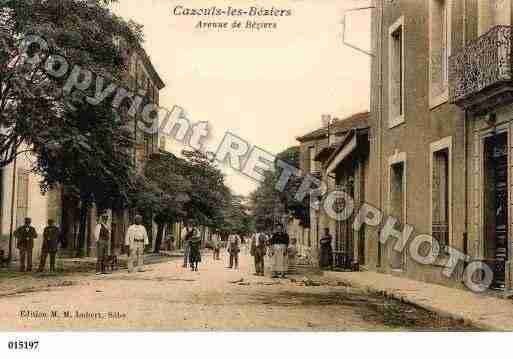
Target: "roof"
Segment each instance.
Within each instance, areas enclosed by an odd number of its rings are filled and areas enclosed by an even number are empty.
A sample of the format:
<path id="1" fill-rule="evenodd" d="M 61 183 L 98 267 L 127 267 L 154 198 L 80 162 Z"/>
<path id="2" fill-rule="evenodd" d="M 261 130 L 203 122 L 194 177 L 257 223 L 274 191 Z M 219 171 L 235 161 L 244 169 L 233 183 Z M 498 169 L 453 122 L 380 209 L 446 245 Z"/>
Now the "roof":
<path id="1" fill-rule="evenodd" d="M 341 119 L 335 119 L 331 126 L 331 130 L 335 130 L 334 134 L 335 133 L 339 133 L 346 132 L 352 129 L 361 129 L 369 127 L 369 120 L 370 114 L 368 111 L 362 112 L 356 113 L 348 117 Z M 296 138 L 297 141 L 302 142 L 318 139 L 326 138 L 328 131 L 328 127 L 324 127 L 315 130 L 304 135 Z"/>

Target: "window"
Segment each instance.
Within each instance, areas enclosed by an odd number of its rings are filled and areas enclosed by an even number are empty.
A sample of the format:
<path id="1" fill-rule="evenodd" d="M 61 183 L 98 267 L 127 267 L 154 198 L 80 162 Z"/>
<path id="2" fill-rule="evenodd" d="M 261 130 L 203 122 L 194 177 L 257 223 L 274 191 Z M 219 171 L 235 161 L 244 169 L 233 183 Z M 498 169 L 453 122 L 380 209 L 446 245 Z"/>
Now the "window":
<path id="1" fill-rule="evenodd" d="M 389 28 L 389 112 L 389 128 L 391 128 L 398 125 L 404 121 L 404 41 L 403 20 L 402 16 L 398 21 Z"/>
<path id="2" fill-rule="evenodd" d="M 429 15 L 429 24 L 430 66 L 429 70 L 430 76 L 430 95 L 429 99 L 431 108 L 439 105 L 448 100 L 448 61 L 450 53 L 450 24 L 451 14 L 450 10 L 451 0 L 430 0 Z"/>
<path id="3" fill-rule="evenodd" d="M 309 148 L 309 163 L 310 173 L 314 173 L 317 172 L 317 163 L 315 160 L 316 153 L 315 148 L 316 147 L 312 146 L 310 147 Z"/>
<path id="4" fill-rule="evenodd" d="M 17 178 L 17 204 L 16 221 L 17 227 L 23 225 L 24 219 L 28 216 L 28 212 L 29 178 L 29 172 L 23 169 L 18 169 Z"/>
<path id="5" fill-rule="evenodd" d="M 433 238 L 437 240 L 441 248 L 450 245 L 451 221 L 450 210 L 451 212 L 451 139 L 447 138 L 431 144 L 431 158 L 430 162 L 431 174 L 431 229 Z"/>

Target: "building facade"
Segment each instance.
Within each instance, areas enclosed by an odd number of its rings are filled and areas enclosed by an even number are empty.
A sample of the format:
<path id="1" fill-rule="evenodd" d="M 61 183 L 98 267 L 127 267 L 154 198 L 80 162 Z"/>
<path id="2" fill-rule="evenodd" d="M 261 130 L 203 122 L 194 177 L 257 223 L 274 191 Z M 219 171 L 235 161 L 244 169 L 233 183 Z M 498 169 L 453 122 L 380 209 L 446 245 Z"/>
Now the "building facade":
<path id="1" fill-rule="evenodd" d="M 347 191 L 359 203 L 364 201 L 368 162 L 368 138 L 369 127 L 368 123 L 369 113 L 364 111 L 342 119 L 332 119 L 327 114 L 322 117 L 323 127 L 297 138 L 300 143 L 300 169 L 303 174 L 311 174 L 327 185 L 327 194 L 337 189 Z M 311 202 L 318 201 L 318 209 L 311 206 L 309 228 L 303 228 L 297 224 L 293 227 L 289 226 L 289 234 L 296 232 L 299 245 L 299 253 L 303 256 L 309 258 L 312 264 L 317 265 L 319 257 L 319 241 L 327 228 L 332 235 L 333 261 L 335 268 L 354 268 L 365 262 L 365 234 L 364 230 L 353 231 L 350 221 L 329 214 L 324 205 L 325 198 L 312 198 Z M 336 202 L 331 205 L 336 206 Z"/>
<path id="2" fill-rule="evenodd" d="M 473 260 L 486 262 L 494 273 L 493 287 L 512 289 L 511 236 L 511 165 L 512 102 L 511 89 L 511 31 L 513 8 L 510 0 L 462 0 L 374 1 L 372 21 L 372 39 L 373 53 L 371 79 L 370 153 L 369 157 L 370 183 L 366 199 L 371 204 L 400 220 L 395 229 L 402 230 L 407 223 L 415 229 L 409 240 L 419 234 L 430 234 L 440 243 L 440 252 L 433 264 L 420 264 L 411 258 L 408 245 L 400 252 L 392 249 L 397 241 L 391 240 L 382 245 L 378 240 L 379 229 L 368 229 L 367 261 L 370 268 L 383 272 L 451 286 L 462 286 L 465 265 L 461 261 L 449 278 L 441 272 L 449 266 L 448 247 L 454 248 Z"/>
<path id="3" fill-rule="evenodd" d="M 47 223 L 48 219 L 54 219 L 56 223 L 62 230 L 65 249 L 61 252 L 75 255 L 79 246 L 80 212 L 81 203 L 76 197 L 68 193 L 65 187 L 59 186 L 45 194 L 41 193 L 39 184 L 40 178 L 37 174 L 31 171 L 32 165 L 36 160 L 33 154 L 26 152 L 17 157 L 16 161 L 1 169 L 0 178 L 1 183 L 0 188 L 1 215 L 0 224 L 0 249 L 4 250 L 5 254 L 9 254 L 9 242 L 11 245 L 13 258 L 17 258 L 16 241 L 12 234 L 17 227 L 23 223 L 25 217 L 30 217 L 38 235 L 34 249 L 34 258 L 38 258 L 42 239 L 42 232 Z M 128 90 L 145 97 L 143 104 L 150 102 L 159 105 L 159 91 L 165 86 L 144 49 L 140 47 L 127 47 L 121 40 L 119 44 L 123 50 L 123 54 L 128 70 L 123 81 Z M 135 141 L 132 158 L 138 172 L 142 173 L 145 163 L 159 148 L 159 131 L 149 134 L 142 130 L 138 122 L 142 120 L 141 116 L 137 116 L 130 120 L 130 126 L 133 130 Z M 106 210 L 112 230 L 111 251 L 122 251 L 125 231 L 132 220 L 136 210 L 122 210 L 118 211 Z M 97 210 L 94 205 L 88 212 L 86 224 L 86 240 L 84 252 L 89 255 L 95 255 L 95 242 L 92 237 L 98 218 Z M 150 222 L 146 224 L 150 235 L 154 230 L 154 224 Z M 129 108 L 131 102 L 127 101 Z"/>

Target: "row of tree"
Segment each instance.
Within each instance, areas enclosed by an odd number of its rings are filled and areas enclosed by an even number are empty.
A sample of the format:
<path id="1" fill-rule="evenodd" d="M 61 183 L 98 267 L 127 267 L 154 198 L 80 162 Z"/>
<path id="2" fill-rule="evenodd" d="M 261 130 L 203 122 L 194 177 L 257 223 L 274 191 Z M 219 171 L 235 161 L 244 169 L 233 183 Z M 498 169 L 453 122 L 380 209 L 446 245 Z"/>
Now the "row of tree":
<path id="1" fill-rule="evenodd" d="M 129 127 L 128 119 L 111 106 L 112 97 L 95 106 L 85 100 L 92 92 L 76 90 L 70 94 L 64 94 L 62 90 L 66 76 L 52 78 L 44 68 L 44 61 L 30 64 L 20 52 L 23 39 L 28 35 L 34 34 L 43 37 L 49 45 L 48 53 L 62 55 L 71 65 L 78 65 L 122 86 L 127 70 L 122 51 L 114 40 L 122 37 L 130 47 L 142 46 L 143 39 L 142 26 L 118 17 L 110 12 L 109 5 L 117 0 L 80 1 L 76 0 L 17 0 L 5 2 L 0 11 L 0 144 L 0 167 L 8 165 L 22 152 L 31 152 L 37 159 L 31 169 L 42 177 L 41 190 L 45 192 L 57 185 L 62 185 L 81 202 L 79 248 L 84 248 L 87 214 L 93 202 L 100 209 L 115 209 L 136 208 L 154 219 L 158 226 L 157 245 L 162 239 L 163 229 L 166 223 L 181 221 L 212 227 L 216 231 L 249 231 L 247 213 L 241 199 L 233 195 L 225 184 L 223 175 L 202 153 L 185 151 L 182 158 L 165 153 L 148 161 L 143 175 L 137 174 L 133 160 L 134 136 Z M 35 46 L 27 50 L 29 55 L 40 49 Z M 247 226 L 242 228 L 242 220 Z"/>
<path id="2" fill-rule="evenodd" d="M 295 197 L 302 182 L 302 177 L 292 176 L 283 190 L 279 190 L 277 187 L 281 173 L 281 168 L 275 163 L 280 160 L 297 169 L 300 169 L 300 148 L 296 145 L 285 150 L 277 155 L 273 170 L 264 172 L 264 179 L 250 196 L 250 201 L 256 228 L 261 231 L 273 231 L 276 224 L 280 222 L 287 221 L 292 218 L 298 219 L 301 225 L 305 227 L 309 226 L 309 198 L 307 195 L 302 201 L 298 201 Z"/>

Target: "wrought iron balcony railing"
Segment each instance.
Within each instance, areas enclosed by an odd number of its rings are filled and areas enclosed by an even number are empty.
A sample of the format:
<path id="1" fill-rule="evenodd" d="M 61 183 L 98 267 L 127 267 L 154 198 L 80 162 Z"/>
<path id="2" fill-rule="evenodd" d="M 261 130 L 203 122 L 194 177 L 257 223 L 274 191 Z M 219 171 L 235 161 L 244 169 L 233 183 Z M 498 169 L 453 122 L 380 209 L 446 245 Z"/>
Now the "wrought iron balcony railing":
<path id="1" fill-rule="evenodd" d="M 494 27 L 474 41 L 466 46 L 459 52 L 451 56 L 449 60 L 449 101 L 463 108 L 477 111 L 492 107 L 502 102 L 513 100 L 512 91 L 512 60 L 511 56 L 512 48 L 512 26 L 499 25 Z"/>

